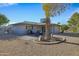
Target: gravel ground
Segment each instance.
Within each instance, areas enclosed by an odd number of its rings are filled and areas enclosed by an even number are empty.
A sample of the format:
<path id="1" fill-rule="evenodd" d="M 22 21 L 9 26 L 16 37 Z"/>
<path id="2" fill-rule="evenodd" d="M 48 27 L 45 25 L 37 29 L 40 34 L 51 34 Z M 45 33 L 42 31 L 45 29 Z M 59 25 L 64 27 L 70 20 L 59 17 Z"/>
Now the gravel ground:
<path id="1" fill-rule="evenodd" d="M 32 40 L 27 40 L 29 39 L 28 36 L 23 36 L 25 37 L 20 38 L 22 37 L 12 40 L 0 40 L 0 55 L 11 56 L 76 56 L 74 55 L 78 56 L 77 55 L 79 56 L 79 37 L 70 37 L 66 36 L 67 42 L 62 43 L 58 44 L 48 45 L 42 45 L 34 43 Z M 57 35 L 53 35 L 59 37 L 65 37 L 63 36 Z M 31 37 L 32 39 L 36 39 L 37 38 Z"/>

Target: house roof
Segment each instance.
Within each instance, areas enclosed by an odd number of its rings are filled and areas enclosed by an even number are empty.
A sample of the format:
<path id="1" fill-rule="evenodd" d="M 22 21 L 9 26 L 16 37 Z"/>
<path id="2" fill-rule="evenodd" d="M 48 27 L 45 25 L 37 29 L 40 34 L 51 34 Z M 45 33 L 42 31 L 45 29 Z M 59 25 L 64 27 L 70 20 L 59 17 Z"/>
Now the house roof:
<path id="1" fill-rule="evenodd" d="M 11 25 L 20 25 L 24 24 L 35 25 L 45 25 L 45 23 L 39 23 L 35 22 L 25 21 L 24 22 L 16 23 Z"/>
<path id="2" fill-rule="evenodd" d="M 22 22 L 13 24 L 10 25 L 28 25 L 26 24 L 31 25 L 45 25 L 45 23 L 41 23 L 35 22 L 26 21 Z M 56 24 L 50 24 L 53 25 L 58 25 Z"/>

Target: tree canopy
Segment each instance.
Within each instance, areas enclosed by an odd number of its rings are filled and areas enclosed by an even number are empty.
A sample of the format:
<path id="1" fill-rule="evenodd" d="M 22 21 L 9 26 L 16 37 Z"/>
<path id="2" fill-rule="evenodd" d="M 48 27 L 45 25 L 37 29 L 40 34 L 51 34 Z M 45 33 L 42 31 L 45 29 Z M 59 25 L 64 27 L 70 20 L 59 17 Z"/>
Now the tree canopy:
<path id="1" fill-rule="evenodd" d="M 72 27 L 72 31 L 75 32 L 76 32 L 79 27 L 79 13 L 77 12 L 75 12 L 71 17 L 68 22 L 68 24 L 70 27 L 71 29 Z"/>
<path id="2" fill-rule="evenodd" d="M 5 15 L 1 14 L 0 15 L 0 26 L 8 23 L 10 21 L 8 19 Z"/>
<path id="3" fill-rule="evenodd" d="M 66 10 L 70 4 L 66 3 L 44 3 L 43 5 L 43 9 L 45 12 L 47 17 L 48 15 L 50 17 L 51 16 L 55 16 L 60 14 Z"/>
<path id="4" fill-rule="evenodd" d="M 62 34 L 66 29 L 67 31 L 69 29 L 68 25 L 62 24 L 64 25 L 61 25 Z"/>

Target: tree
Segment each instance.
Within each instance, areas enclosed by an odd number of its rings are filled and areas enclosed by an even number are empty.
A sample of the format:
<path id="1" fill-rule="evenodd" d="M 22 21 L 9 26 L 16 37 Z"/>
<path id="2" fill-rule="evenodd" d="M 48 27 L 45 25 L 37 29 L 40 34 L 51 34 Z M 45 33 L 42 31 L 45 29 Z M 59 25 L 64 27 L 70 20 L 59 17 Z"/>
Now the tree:
<path id="1" fill-rule="evenodd" d="M 68 25 L 63 24 L 62 26 L 61 24 L 61 31 L 62 29 L 61 33 L 64 33 L 64 31 L 69 29 Z"/>
<path id="2" fill-rule="evenodd" d="M 0 26 L 8 23 L 10 21 L 8 19 L 5 15 L 1 14 L 0 15 Z"/>
<path id="3" fill-rule="evenodd" d="M 45 24 L 46 22 L 45 27 L 45 38 L 43 38 L 47 41 L 49 41 L 51 38 L 50 32 L 51 28 L 50 19 L 51 15 L 52 17 L 58 15 L 59 15 L 66 10 L 69 4 L 61 3 L 47 3 L 45 4 L 44 2 L 43 7 L 44 12 L 45 11 L 46 20 Z"/>
<path id="4" fill-rule="evenodd" d="M 73 32 L 77 32 L 77 30 L 79 27 L 79 13 L 77 12 L 75 12 L 71 17 L 68 22 L 69 27 L 73 29 L 70 30 Z"/>

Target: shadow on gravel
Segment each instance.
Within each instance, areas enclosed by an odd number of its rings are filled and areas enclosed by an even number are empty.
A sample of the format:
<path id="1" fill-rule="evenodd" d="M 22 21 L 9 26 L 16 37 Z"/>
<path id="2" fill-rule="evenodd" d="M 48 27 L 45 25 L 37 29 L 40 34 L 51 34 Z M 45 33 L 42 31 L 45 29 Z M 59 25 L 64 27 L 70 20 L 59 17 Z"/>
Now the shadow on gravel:
<path id="1" fill-rule="evenodd" d="M 64 42 L 64 43 L 76 45 L 79 45 L 79 43 L 69 42 Z"/>
<path id="2" fill-rule="evenodd" d="M 13 40 L 17 39 L 17 36 L 13 34 L 3 34 L 1 35 L 0 36 L 0 40 Z"/>
<path id="3" fill-rule="evenodd" d="M 74 37 L 79 37 L 79 33 L 57 33 L 59 34 L 54 34 L 57 35 L 67 36 Z"/>

